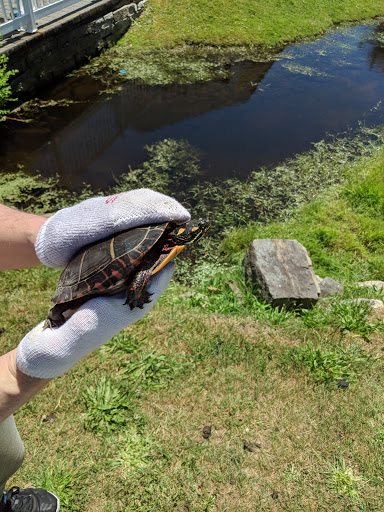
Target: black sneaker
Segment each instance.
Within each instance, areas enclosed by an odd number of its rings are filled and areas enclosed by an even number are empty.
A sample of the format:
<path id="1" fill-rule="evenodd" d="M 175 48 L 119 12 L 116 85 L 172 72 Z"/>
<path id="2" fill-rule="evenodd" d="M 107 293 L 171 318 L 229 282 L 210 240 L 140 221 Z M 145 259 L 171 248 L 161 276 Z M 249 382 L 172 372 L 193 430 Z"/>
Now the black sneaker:
<path id="1" fill-rule="evenodd" d="M 0 512 L 58 512 L 60 509 L 60 500 L 52 493 L 43 489 L 35 488 L 21 489 L 17 487 L 13 487 L 8 491 L 4 491 L 2 499 L 0 502 Z"/>

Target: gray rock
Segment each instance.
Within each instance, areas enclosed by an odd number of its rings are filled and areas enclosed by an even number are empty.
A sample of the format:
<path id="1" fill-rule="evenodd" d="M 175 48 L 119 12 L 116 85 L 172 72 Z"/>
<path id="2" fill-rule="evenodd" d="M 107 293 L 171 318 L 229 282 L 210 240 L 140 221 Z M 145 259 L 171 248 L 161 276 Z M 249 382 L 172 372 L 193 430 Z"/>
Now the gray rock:
<path id="1" fill-rule="evenodd" d="M 317 283 L 310 258 L 305 248 L 296 240 L 268 239 L 255 239 L 248 249 L 243 262 L 247 279 L 261 290 L 262 297 L 276 306 L 297 307 L 310 308 L 316 303 L 320 295 L 320 289 Z"/>
<path id="2" fill-rule="evenodd" d="M 330 297 L 336 295 L 341 294 L 344 292 L 344 288 L 341 284 L 329 277 L 325 277 L 324 279 L 321 279 L 320 286 L 320 297 L 323 298 Z"/>
<path id="3" fill-rule="evenodd" d="M 384 304 L 381 300 L 375 299 L 361 298 L 357 298 L 359 299 L 346 299 L 342 302 L 348 303 L 346 302 L 353 302 L 362 303 L 360 302 L 366 303 L 370 306 L 372 310 L 379 310 L 384 308 Z"/>
<path id="4" fill-rule="evenodd" d="M 374 286 L 380 290 L 384 290 L 384 281 L 375 280 L 371 280 L 371 281 L 358 282 L 357 284 L 360 286 L 365 287 L 372 287 Z"/>

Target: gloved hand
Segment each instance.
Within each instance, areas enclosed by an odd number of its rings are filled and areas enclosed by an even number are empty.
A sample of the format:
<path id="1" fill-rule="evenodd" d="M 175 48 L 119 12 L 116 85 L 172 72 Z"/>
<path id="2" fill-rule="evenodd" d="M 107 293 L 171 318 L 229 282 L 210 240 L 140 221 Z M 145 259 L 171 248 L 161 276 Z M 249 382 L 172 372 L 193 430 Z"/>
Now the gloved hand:
<path id="1" fill-rule="evenodd" d="M 147 291 L 152 294 L 150 303 L 144 305 L 143 309 L 137 308 L 131 310 L 124 302 L 126 297 L 125 293 L 109 297 L 101 297 L 92 299 L 84 304 L 60 327 L 56 329 L 43 329 L 43 321 L 25 336 L 18 346 L 16 358 L 18 368 L 26 375 L 43 379 L 48 379 L 56 377 L 64 373 L 85 356 L 108 341 L 121 330 L 140 319 L 150 311 L 164 290 L 168 287 L 175 264 L 171 262 L 151 278 L 147 287 Z"/>
<path id="2" fill-rule="evenodd" d="M 146 289 L 152 294 L 150 303 L 144 305 L 143 309 L 136 308 L 132 310 L 125 304 L 126 294 L 91 299 L 80 307 L 62 326 L 54 330 L 48 329 L 43 330 L 44 321 L 26 335 L 17 348 L 17 367 L 24 373 L 32 377 L 49 379 L 61 375 L 82 358 L 106 342 L 121 330 L 144 316 L 153 306 L 161 294 L 167 287 L 171 278 L 174 266 L 172 262 L 150 279 Z M 82 202 L 74 206 L 60 210 L 47 220 L 40 228 L 35 245 L 36 254 L 41 262 L 48 266 L 61 267 L 66 265 L 81 247 L 121 231 L 138 226 L 173 221 L 180 223 L 189 221 L 190 213 L 174 199 L 149 189 L 138 189 L 107 197 L 96 197 Z"/>
<path id="3" fill-rule="evenodd" d="M 60 210 L 51 217 L 44 223 L 39 231 L 35 245 L 36 254 L 40 261 L 45 265 L 58 268 L 65 267 L 80 248 L 93 242 L 107 237 L 118 232 L 138 226 L 173 221 L 180 223 L 190 220 L 190 214 L 184 207 L 173 198 L 148 189 L 138 189 L 107 197 L 97 197 L 86 200 L 74 206 Z"/>

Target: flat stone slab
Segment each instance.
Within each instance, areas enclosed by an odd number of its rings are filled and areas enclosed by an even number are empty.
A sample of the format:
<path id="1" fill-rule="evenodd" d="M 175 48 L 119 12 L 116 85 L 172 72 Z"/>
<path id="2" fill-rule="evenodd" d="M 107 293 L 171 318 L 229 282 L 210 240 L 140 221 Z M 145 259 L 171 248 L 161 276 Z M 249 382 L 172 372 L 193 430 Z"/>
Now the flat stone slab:
<path id="1" fill-rule="evenodd" d="M 346 303 L 353 303 L 355 302 L 360 303 L 364 303 L 368 304 L 371 309 L 374 310 L 383 310 L 384 308 L 384 302 L 378 299 L 359 298 L 357 299 L 346 299 L 341 302 Z"/>
<path id="2" fill-rule="evenodd" d="M 359 282 L 357 283 L 359 286 L 366 287 L 372 287 L 374 286 L 380 290 L 384 290 L 384 281 L 376 280 L 372 280 L 370 281 Z"/>
<path id="3" fill-rule="evenodd" d="M 303 245 L 296 240 L 276 239 L 255 239 L 248 249 L 243 262 L 247 279 L 261 290 L 262 297 L 274 306 L 280 307 L 284 305 L 289 308 L 296 307 L 310 308 L 318 301 L 320 294 L 320 289 L 315 276 L 309 256 Z"/>

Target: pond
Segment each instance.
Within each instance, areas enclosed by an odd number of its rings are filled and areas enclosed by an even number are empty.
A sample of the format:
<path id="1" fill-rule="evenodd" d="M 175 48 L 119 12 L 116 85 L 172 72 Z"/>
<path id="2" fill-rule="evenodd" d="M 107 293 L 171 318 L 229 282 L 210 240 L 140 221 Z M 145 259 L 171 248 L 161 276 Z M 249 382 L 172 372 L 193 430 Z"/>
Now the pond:
<path id="1" fill-rule="evenodd" d="M 361 26 L 341 27 L 314 41 L 287 47 L 271 62 L 254 62 L 250 60 L 232 63 L 228 79 L 187 85 L 147 86 L 127 81 L 117 92 L 99 95 L 100 83 L 80 72 L 40 95 L 41 109 L 34 123 L 9 123 L 1 128 L 0 170 L 12 172 L 22 165 L 29 173 L 39 171 L 46 175 L 59 174 L 64 187 L 71 189 L 86 183 L 103 187 L 113 182 L 115 178 L 140 164 L 145 157 L 144 146 L 166 138 L 184 139 L 201 151 L 203 168 L 206 177 L 228 177 L 234 175 L 244 178 L 254 169 L 275 164 L 285 158 L 311 148 L 313 143 L 333 134 L 356 129 L 361 122 L 373 125 L 383 123 L 382 101 L 384 89 L 384 25 L 377 22 Z M 47 100 L 68 101 L 66 106 L 47 106 Z"/>

